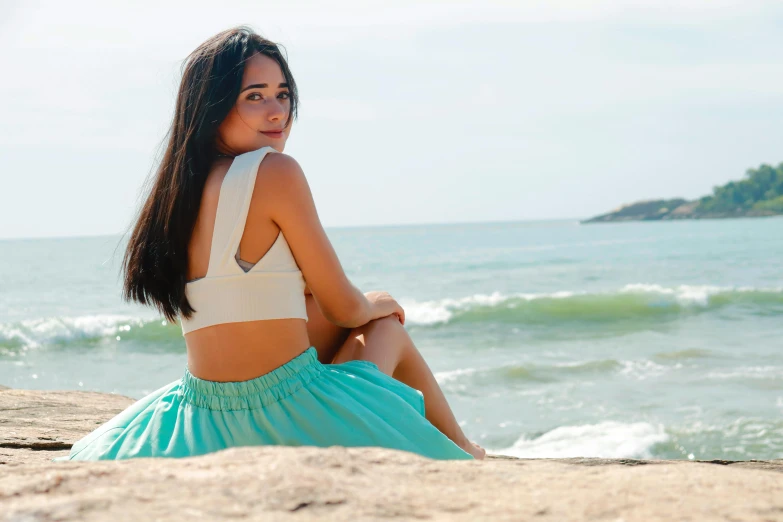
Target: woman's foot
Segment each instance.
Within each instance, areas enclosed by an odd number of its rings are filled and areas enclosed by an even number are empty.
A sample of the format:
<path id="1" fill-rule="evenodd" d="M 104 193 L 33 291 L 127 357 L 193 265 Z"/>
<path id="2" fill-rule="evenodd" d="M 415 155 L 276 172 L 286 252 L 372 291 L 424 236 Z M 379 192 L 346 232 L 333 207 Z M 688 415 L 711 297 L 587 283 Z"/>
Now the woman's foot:
<path id="1" fill-rule="evenodd" d="M 480 446 L 474 442 L 468 440 L 467 443 L 460 446 L 463 450 L 471 454 L 475 459 L 479 460 L 483 460 L 486 455 L 486 451 Z"/>

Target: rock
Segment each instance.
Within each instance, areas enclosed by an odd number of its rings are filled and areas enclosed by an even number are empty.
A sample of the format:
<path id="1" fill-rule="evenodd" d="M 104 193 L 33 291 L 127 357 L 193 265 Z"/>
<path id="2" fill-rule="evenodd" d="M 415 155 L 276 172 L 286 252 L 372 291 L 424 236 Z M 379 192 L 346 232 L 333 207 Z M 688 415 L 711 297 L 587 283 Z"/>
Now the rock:
<path id="1" fill-rule="evenodd" d="M 687 201 L 680 198 L 668 200 L 648 200 L 624 205 L 610 212 L 581 221 L 582 224 L 639 221 L 662 221 L 692 219 L 724 219 L 746 217 L 771 217 L 781 213 L 776 211 L 751 209 L 746 210 L 739 208 L 729 212 L 705 212 L 700 210 L 700 201 Z"/>
<path id="2" fill-rule="evenodd" d="M 118 395 L 91 392 L 69 391 L 42 391 L 9 389 L 0 391 L 0 449 L 55 450 L 67 450 L 80 438 L 94 429 L 132 403 L 133 399 Z"/>
<path id="3" fill-rule="evenodd" d="M 699 203 L 698 201 L 692 201 L 690 202 L 684 203 L 673 209 L 668 216 L 663 219 L 669 219 L 686 218 L 693 215 Z"/>
<path id="4" fill-rule="evenodd" d="M 271 520 L 423 519 L 436 520 L 570 520 L 647 521 L 694 520 L 783 520 L 783 460 L 741 462 L 725 461 L 701 462 L 625 459 L 521 459 L 499 456 L 480 461 L 436 461 L 406 452 L 381 448 L 307 447 L 274 446 L 235 448 L 199 457 L 183 459 L 137 459 L 115 462 L 49 462 L 39 458 L 23 459 L 20 453 L 58 453 L 40 449 L 32 426 L 48 429 L 44 434 L 64 445 L 120 411 L 131 399 L 83 392 L 42 392 L 14 390 L 13 398 L 4 397 L 11 391 L 0 392 L 0 415 L 4 431 L 14 428 L 5 408 L 14 403 L 13 417 L 24 423 L 24 445 L 13 438 L 14 447 L 0 446 L 0 451 L 9 450 L 15 457 L 0 468 L 0 521 L 130 520 L 187 521 L 228 519 Z M 88 421 L 77 418 L 88 414 Z"/>
<path id="5" fill-rule="evenodd" d="M 4 447 L 0 444 L 0 470 L 4 469 L 2 465 L 20 464 L 24 463 L 41 462 L 45 463 L 56 457 L 68 455 L 69 449 L 59 450 L 41 450 L 21 449 L 17 447 Z"/>
<path id="6" fill-rule="evenodd" d="M 642 201 L 630 204 L 624 205 L 608 213 L 582 221 L 583 224 L 594 223 L 626 221 L 637 221 L 660 220 L 671 214 L 676 210 L 680 211 L 683 207 L 688 204 L 687 200 L 680 198 L 668 200 L 654 200 Z"/>

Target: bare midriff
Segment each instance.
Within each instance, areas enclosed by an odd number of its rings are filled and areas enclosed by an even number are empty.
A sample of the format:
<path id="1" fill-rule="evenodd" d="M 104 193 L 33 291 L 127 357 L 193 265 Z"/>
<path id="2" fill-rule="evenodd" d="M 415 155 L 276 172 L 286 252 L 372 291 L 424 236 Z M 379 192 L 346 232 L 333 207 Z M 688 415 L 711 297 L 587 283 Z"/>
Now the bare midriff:
<path id="1" fill-rule="evenodd" d="M 249 380 L 265 374 L 284 364 L 302 353 L 310 346 L 307 325 L 304 319 L 292 318 L 219 324 L 199 329 L 185 334 L 188 368 L 191 374 L 202 379 L 223 382 L 232 382 Z"/>

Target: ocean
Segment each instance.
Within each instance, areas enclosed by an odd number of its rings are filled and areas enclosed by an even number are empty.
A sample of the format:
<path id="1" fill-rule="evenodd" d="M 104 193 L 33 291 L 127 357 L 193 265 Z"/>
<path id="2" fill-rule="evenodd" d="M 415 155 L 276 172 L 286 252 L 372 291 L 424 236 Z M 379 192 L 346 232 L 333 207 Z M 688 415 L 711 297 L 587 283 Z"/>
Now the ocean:
<path id="1" fill-rule="evenodd" d="M 521 222 L 328 229 L 328 234 L 350 279 L 363 291 L 386 290 L 399 300 L 406 311 L 408 332 L 432 368 L 466 434 L 492 453 L 524 457 L 580 457 L 741 460 L 783 458 L 783 218 L 619 223 L 581 226 L 577 221 Z M 0 241 L 0 385 L 24 389 L 93 390 L 139 398 L 181 377 L 186 363 L 185 346 L 179 325 L 169 325 L 152 309 L 124 303 L 120 296 L 120 263 L 125 241 L 119 236 Z"/>

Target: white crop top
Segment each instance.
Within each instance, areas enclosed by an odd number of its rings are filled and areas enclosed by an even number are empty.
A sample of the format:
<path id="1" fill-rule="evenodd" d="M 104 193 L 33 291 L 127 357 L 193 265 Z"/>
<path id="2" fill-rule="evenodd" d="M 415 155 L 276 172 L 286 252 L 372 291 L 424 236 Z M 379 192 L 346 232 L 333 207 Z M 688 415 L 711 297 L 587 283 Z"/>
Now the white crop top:
<path id="1" fill-rule="evenodd" d="M 248 268 L 249 263 L 238 259 L 239 244 L 243 234 L 259 165 L 268 152 L 277 152 L 272 146 L 235 156 L 220 188 L 207 273 L 204 277 L 188 282 L 185 287 L 185 294 L 195 311 L 189 320 L 179 316 L 183 334 L 215 324 L 271 319 L 300 318 L 307 320 L 305 290 L 306 284 L 282 231 L 265 255 L 255 264 Z"/>

